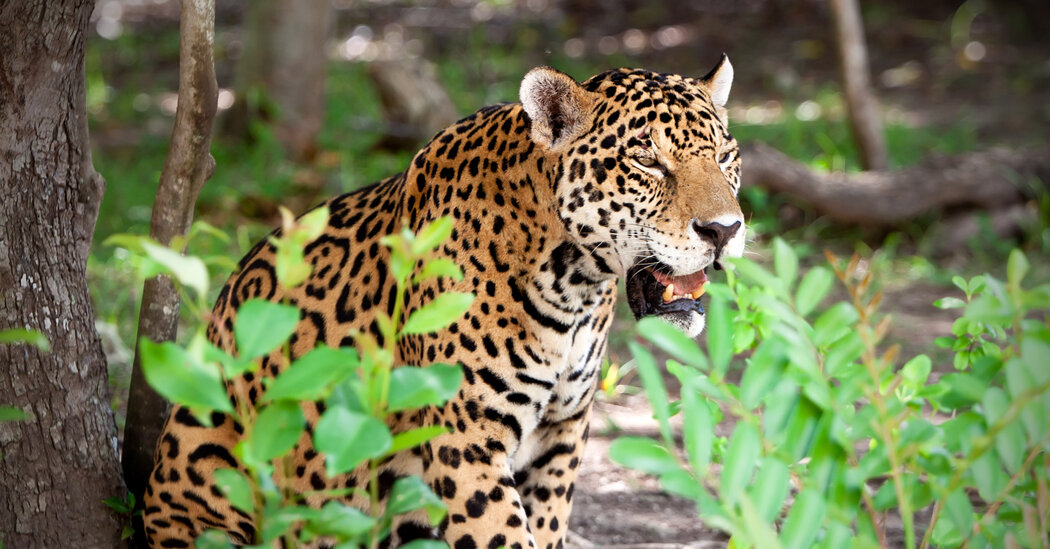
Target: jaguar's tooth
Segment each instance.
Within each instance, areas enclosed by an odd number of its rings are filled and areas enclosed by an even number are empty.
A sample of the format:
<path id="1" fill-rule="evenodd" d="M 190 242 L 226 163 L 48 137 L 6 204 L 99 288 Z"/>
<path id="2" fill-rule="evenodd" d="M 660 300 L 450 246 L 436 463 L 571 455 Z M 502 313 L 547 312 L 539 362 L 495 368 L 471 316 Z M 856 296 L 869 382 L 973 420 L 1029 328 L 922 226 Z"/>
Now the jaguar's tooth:
<path id="1" fill-rule="evenodd" d="M 697 299 L 706 293 L 707 282 L 704 283 L 690 294 L 693 300 Z"/>
<path id="2" fill-rule="evenodd" d="M 662 298 L 665 303 L 671 301 L 674 297 L 674 287 L 673 283 L 666 285 Z"/>

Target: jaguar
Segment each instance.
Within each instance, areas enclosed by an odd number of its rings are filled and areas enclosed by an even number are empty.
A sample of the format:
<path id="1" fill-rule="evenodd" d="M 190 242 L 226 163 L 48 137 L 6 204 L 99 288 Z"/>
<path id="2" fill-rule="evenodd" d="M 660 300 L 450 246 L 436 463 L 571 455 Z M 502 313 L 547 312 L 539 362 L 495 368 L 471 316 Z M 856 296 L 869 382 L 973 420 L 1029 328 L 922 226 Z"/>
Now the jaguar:
<path id="1" fill-rule="evenodd" d="M 418 539 L 442 539 L 456 549 L 557 549 L 563 545 L 620 279 L 625 282 L 627 304 L 636 317 L 659 316 L 695 338 L 705 328 L 703 295 L 709 271 L 743 252 L 746 226 L 737 198 L 741 166 L 737 143 L 728 131 L 726 105 L 733 77 L 733 68 L 725 54 L 710 72 L 698 78 L 624 68 L 603 72 L 581 83 L 549 66 L 531 69 L 520 83 L 519 102 L 486 107 L 440 132 L 414 156 L 405 172 L 324 202 L 331 212 L 324 232 L 304 249 L 313 271 L 304 285 L 286 289 L 276 282 L 274 245 L 263 241 L 247 254 L 218 297 L 207 334 L 214 344 L 232 353 L 231 329 L 240 304 L 253 297 L 294 303 L 302 312 L 291 342 L 291 357 L 301 356 L 318 345 L 352 346 L 351 331 L 372 331 L 377 310 L 392 314 L 395 288 L 382 238 L 407 226 L 413 231 L 444 215 L 453 220 L 451 237 L 437 252 L 460 266 L 464 279 L 426 281 L 407 290 L 405 316 L 449 290 L 477 294 L 470 308 L 443 331 L 398 342 L 397 363 L 411 367 L 440 362 L 461 364 L 464 378 L 457 395 L 445 404 L 391 417 L 392 431 L 444 424 L 449 432 L 384 461 L 379 470 L 379 498 L 386 498 L 394 481 L 406 475 L 420 475 L 449 508 L 445 520 L 432 527 L 421 513 L 397 517 L 388 542 L 393 547 Z M 253 544 L 256 526 L 221 495 L 212 476 L 215 469 L 239 466 L 232 450 L 244 431 L 232 418 L 214 413 L 211 426 L 202 425 L 186 408 L 175 406 L 165 425 L 144 499 L 144 526 L 151 547 L 189 547 L 205 529 L 220 528 L 235 544 Z M 329 478 L 323 458 L 305 434 L 293 452 L 295 487 L 313 507 L 326 503 L 320 491 L 367 485 L 367 469 Z M 261 378 L 275 375 L 283 362 L 277 354 L 240 380 L 252 400 L 262 391 Z M 303 402 L 308 432 L 324 407 L 321 403 Z M 344 502 L 367 509 L 368 498 L 351 494 Z"/>

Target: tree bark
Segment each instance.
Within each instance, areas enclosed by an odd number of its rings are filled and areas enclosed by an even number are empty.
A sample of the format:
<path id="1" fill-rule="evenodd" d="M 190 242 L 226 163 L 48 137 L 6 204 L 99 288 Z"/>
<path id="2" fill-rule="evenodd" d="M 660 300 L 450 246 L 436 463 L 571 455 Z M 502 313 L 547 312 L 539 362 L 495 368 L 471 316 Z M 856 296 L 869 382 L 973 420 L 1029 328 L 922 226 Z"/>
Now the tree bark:
<path id="1" fill-rule="evenodd" d="M 124 494 L 117 457 L 116 429 L 109 403 L 106 361 L 94 324 L 95 317 L 87 287 L 86 262 L 105 183 L 92 167 L 85 104 L 85 39 L 93 0 L 19 0 L 0 3 L 0 142 L 0 328 L 23 327 L 42 331 L 52 343 L 49 354 L 25 345 L 0 345 L 0 402 L 19 407 L 31 416 L 25 421 L 0 423 L 0 536 L 8 547 L 114 547 L 120 544 L 120 523 L 101 500 Z"/>
<path id="2" fill-rule="evenodd" d="M 840 80 L 844 91 L 851 132 L 859 153 L 861 167 L 866 170 L 887 169 L 887 152 L 878 103 L 871 90 L 870 72 L 862 20 L 857 0 L 830 0 L 836 37 Z"/>
<path id="3" fill-rule="evenodd" d="M 201 189 L 214 170 L 215 163 L 209 152 L 212 128 L 217 102 L 217 87 L 214 66 L 214 0 L 182 0 L 180 16 L 180 64 L 178 103 L 170 146 L 160 180 L 152 214 L 150 236 L 166 246 L 175 236 L 186 235 L 192 222 L 194 206 Z M 142 373 L 137 344 L 130 390 L 123 456 L 123 468 L 128 488 L 140 501 L 153 465 L 154 450 L 169 409 L 168 403 L 149 386 Z M 140 312 L 138 337 L 158 342 L 175 340 L 181 301 L 172 281 L 163 275 L 145 281 Z"/>
<path id="4" fill-rule="evenodd" d="M 1025 197 L 1033 194 L 1028 186 L 1037 181 L 1050 182 L 1050 147 L 1022 151 L 995 149 L 959 155 L 932 157 L 917 165 L 897 171 L 874 171 L 855 173 L 826 173 L 816 172 L 765 144 L 753 143 L 745 146 L 741 154 L 744 160 L 742 177 L 744 184 L 760 186 L 789 196 L 813 208 L 819 213 L 839 222 L 872 226 L 888 226 L 920 216 L 934 210 L 965 207 L 994 210 L 1021 202 Z"/>
<path id="5" fill-rule="evenodd" d="M 241 59 L 238 64 L 236 89 L 238 99 L 224 126 L 228 133 L 248 138 L 251 120 L 261 118 L 272 123 L 274 134 L 290 158 L 296 161 L 310 161 L 317 152 L 317 138 L 322 126 L 325 109 L 324 97 L 327 55 L 326 49 L 331 7 L 329 0 L 253 0 L 248 7 Z M 250 97 L 261 97 L 261 103 L 252 104 Z"/>

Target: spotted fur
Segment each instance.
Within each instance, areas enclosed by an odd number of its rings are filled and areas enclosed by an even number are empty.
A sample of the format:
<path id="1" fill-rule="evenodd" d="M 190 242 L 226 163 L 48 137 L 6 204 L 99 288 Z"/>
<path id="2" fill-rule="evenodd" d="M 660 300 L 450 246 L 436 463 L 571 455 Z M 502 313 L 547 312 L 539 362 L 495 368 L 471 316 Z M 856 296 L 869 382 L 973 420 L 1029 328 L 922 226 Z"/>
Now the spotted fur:
<path id="1" fill-rule="evenodd" d="M 394 432 L 426 425 L 444 425 L 452 431 L 417 449 L 396 455 L 379 468 L 380 497 L 385 499 L 396 478 L 419 474 L 448 505 L 448 518 L 433 529 L 420 514 L 408 515 L 395 521 L 390 542 L 395 546 L 419 538 L 442 538 L 456 549 L 508 547 L 554 549 L 562 547 L 614 305 L 617 283 L 633 265 L 657 265 L 670 277 L 704 270 L 725 254 L 739 255 L 743 245 L 742 215 L 736 201 L 740 165 L 736 142 L 727 131 L 724 104 L 733 71 L 725 58 L 712 73 L 700 80 L 628 68 L 604 72 L 581 84 L 550 68 L 533 69 L 522 82 L 521 103 L 486 107 L 440 133 L 416 155 L 405 172 L 326 202 L 332 214 L 324 233 L 306 247 L 305 257 L 315 268 L 307 283 L 290 291 L 276 284 L 273 247 L 264 241 L 243 259 L 219 296 L 208 335 L 221 348 L 232 350 L 232 327 L 240 304 L 252 297 L 289 301 L 301 308 L 301 320 L 290 343 L 295 358 L 322 342 L 330 346 L 352 345 L 351 330 L 373 331 L 376 311 L 392 312 L 395 287 L 387 267 L 388 255 L 379 238 L 400 229 L 404 221 L 414 230 L 442 215 L 454 218 L 453 236 L 438 252 L 463 268 L 464 281 L 438 280 L 410 288 L 405 315 L 446 291 L 474 292 L 477 298 L 467 313 L 443 331 L 399 342 L 397 363 L 412 365 L 457 361 L 463 365 L 464 382 L 457 396 L 443 406 L 393 416 Z M 230 506 L 215 486 L 214 469 L 239 466 L 231 451 L 243 432 L 229 417 L 214 413 L 212 427 L 201 426 L 185 408 L 176 406 L 165 426 L 145 500 L 144 522 L 151 547 L 188 547 L 204 529 L 221 528 L 237 543 L 253 543 L 257 531 L 248 516 Z M 366 486 L 365 470 L 334 478 L 325 475 L 324 457 L 312 447 L 308 428 L 293 453 L 295 489 L 300 492 Z M 262 392 L 260 378 L 276 375 L 281 359 L 267 356 L 259 373 L 234 381 L 251 400 Z M 324 408 L 308 401 L 301 406 L 311 426 Z M 695 335 L 702 327 L 702 313 L 678 322 Z M 347 503 L 367 509 L 367 499 L 353 495 Z M 324 504 L 322 496 L 307 497 L 310 505 Z"/>

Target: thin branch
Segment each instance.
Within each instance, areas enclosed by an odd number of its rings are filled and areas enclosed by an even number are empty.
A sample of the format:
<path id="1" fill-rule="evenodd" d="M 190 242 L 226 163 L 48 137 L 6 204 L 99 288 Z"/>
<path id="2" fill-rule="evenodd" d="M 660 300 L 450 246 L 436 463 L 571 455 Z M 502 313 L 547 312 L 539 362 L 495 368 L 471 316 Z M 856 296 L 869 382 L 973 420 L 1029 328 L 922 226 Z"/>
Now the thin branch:
<path id="1" fill-rule="evenodd" d="M 871 89 L 869 64 L 860 9 L 857 0 L 829 0 L 836 37 L 840 77 L 849 114 L 850 129 L 860 155 L 861 165 L 867 170 L 887 168 L 887 152 L 878 103 Z"/>
<path id="2" fill-rule="evenodd" d="M 217 87 L 213 61 L 214 39 L 214 0 L 182 0 L 180 16 L 180 57 L 178 103 L 169 150 L 161 176 L 153 208 L 150 230 L 151 237 L 167 246 L 175 236 L 186 235 L 192 221 L 195 202 L 203 185 L 213 172 L 215 163 L 209 152 L 212 126 L 217 106 Z M 153 453 L 168 410 L 167 403 L 147 385 L 141 373 L 139 352 L 136 348 L 123 455 L 123 466 L 127 483 L 132 492 L 141 497 L 152 467 Z M 144 286 L 137 337 L 159 342 L 175 340 L 181 300 L 169 278 L 161 276 L 147 280 Z"/>

